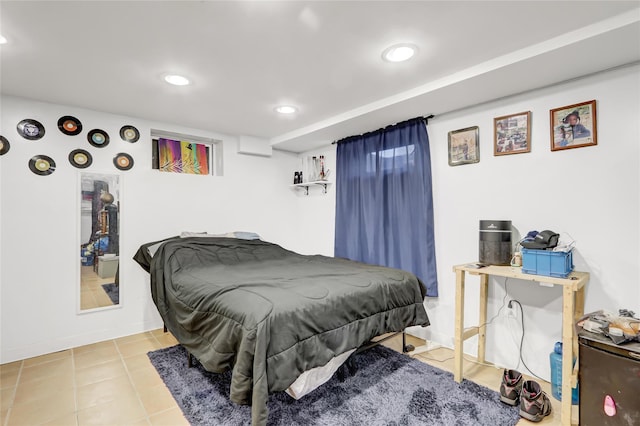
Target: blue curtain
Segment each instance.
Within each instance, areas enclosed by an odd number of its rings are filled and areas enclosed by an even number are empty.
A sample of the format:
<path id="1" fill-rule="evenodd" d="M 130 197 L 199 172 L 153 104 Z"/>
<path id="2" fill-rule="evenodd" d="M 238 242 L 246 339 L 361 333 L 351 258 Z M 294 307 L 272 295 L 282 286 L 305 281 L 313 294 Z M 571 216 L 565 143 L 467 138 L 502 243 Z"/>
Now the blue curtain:
<path id="1" fill-rule="evenodd" d="M 417 118 L 366 134 L 347 138 L 338 142 L 336 172 L 336 208 L 335 257 L 342 257 L 367 263 L 402 269 L 413 273 L 425 284 L 427 296 L 438 296 L 434 235 L 432 188 L 429 141 L 425 119 Z"/>

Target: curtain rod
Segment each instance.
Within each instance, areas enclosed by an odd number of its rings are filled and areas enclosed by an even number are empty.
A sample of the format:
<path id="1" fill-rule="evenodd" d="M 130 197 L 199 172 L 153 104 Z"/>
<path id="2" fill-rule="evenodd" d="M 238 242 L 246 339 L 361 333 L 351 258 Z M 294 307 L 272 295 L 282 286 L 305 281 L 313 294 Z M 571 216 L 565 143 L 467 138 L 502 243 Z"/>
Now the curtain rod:
<path id="1" fill-rule="evenodd" d="M 434 114 L 429 114 L 429 115 L 421 117 L 415 117 L 418 118 L 422 118 L 425 122 L 425 124 L 428 124 L 428 120 L 436 117 L 435 116 Z M 387 127 L 396 125 L 403 122 L 398 122 L 392 125 L 386 126 L 384 127 Z M 333 145 L 334 145 L 338 143 L 338 141 L 334 141 L 330 144 Z M 365 132 L 367 133 L 362 133 L 364 134 L 369 133 L 371 132 Z M 343 137 L 341 140 L 344 139 Z M 404 120 L 407 121 L 409 120 Z"/>

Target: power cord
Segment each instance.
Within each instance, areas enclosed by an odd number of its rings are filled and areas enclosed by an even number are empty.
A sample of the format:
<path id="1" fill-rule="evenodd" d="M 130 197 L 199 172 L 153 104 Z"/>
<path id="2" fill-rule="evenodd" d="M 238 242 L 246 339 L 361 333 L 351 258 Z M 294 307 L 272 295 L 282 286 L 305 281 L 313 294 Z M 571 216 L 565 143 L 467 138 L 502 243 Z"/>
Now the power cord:
<path id="1" fill-rule="evenodd" d="M 520 358 L 517 369 L 521 362 L 528 371 L 535 377 L 543 381 L 546 380 L 537 375 L 529 368 L 524 360 L 522 352 L 524 337 L 525 333 L 524 318 L 523 309 L 521 303 L 518 301 L 513 299 L 509 301 L 508 306 L 510 309 L 513 307 L 513 303 L 517 303 L 520 309 L 521 317 L 521 328 L 522 332 L 520 341 L 519 346 L 519 358 Z"/>

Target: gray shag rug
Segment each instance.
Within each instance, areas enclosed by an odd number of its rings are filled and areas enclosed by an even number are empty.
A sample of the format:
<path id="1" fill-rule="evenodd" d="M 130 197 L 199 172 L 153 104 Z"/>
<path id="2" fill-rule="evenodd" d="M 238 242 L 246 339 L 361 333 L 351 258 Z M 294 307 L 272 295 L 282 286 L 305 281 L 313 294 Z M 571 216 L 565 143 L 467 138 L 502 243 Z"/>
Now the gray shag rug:
<path id="1" fill-rule="evenodd" d="M 118 305 L 119 303 L 119 288 L 115 283 L 112 283 L 108 284 L 103 284 L 102 286 L 104 290 L 111 300 L 114 305 Z"/>
<path id="2" fill-rule="evenodd" d="M 297 401 L 284 392 L 271 394 L 268 401 L 269 417 L 268 425 L 363 425 L 457 425 L 485 425 L 498 426 L 515 425 L 520 418 L 517 407 L 508 406 L 500 402 L 498 393 L 467 380 L 456 383 L 451 374 L 382 346 L 377 346 L 351 357 L 357 370 L 351 376 L 346 364 L 326 383 Z M 207 372 L 195 359 L 193 368 L 187 368 L 187 352 L 179 345 L 147 353 L 150 359 L 190 423 L 194 425 L 250 425 L 250 407 L 237 405 L 229 400 L 231 372 L 218 374 Z"/>

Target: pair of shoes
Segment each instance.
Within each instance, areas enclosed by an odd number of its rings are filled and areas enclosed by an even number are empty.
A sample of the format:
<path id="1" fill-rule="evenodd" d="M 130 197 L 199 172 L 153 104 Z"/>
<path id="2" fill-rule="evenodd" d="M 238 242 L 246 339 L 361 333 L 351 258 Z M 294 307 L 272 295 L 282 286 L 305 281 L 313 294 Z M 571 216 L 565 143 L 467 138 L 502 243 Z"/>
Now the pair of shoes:
<path id="1" fill-rule="evenodd" d="M 519 404 L 520 409 L 519 413 L 521 417 L 534 422 L 538 422 L 551 413 L 551 404 L 549 399 L 546 394 L 542 391 L 540 385 L 534 381 L 524 381 L 521 373 L 515 370 L 504 369 L 502 380 L 500 388 L 500 400 L 509 405 L 515 406 Z"/>

